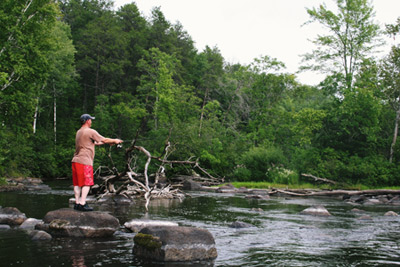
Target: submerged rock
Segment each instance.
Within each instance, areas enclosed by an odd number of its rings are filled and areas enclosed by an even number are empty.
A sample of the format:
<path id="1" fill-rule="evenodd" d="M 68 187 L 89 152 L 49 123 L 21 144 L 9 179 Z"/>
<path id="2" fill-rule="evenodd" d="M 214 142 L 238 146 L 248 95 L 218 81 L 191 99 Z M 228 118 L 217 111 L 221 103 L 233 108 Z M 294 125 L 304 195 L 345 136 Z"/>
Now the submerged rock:
<path id="1" fill-rule="evenodd" d="M 351 211 L 351 212 L 356 213 L 363 213 L 366 211 L 355 208 L 353 208 Z"/>
<path id="2" fill-rule="evenodd" d="M 147 227 L 142 229 L 134 238 L 134 246 L 133 251 L 136 256 L 150 259 L 158 261 L 175 261 L 179 262 L 186 261 L 195 261 L 212 260 L 217 257 L 217 250 L 215 246 L 215 241 L 209 230 L 191 227 L 167 226 L 162 226 L 160 227 Z"/>
<path id="3" fill-rule="evenodd" d="M 372 217 L 368 215 L 364 215 L 358 218 L 360 220 L 372 220 Z"/>
<path id="4" fill-rule="evenodd" d="M 146 227 L 165 226 L 178 226 L 178 223 L 167 221 L 147 220 L 134 219 L 130 221 L 125 223 L 124 226 L 126 228 L 132 231 L 133 232 L 138 232 L 142 229 Z"/>
<path id="5" fill-rule="evenodd" d="M 27 219 L 26 215 L 18 210 L 17 208 L 13 207 L 3 207 L 5 208 L 0 208 L 0 224 L 7 224 L 11 226 L 20 225 Z"/>
<path id="6" fill-rule="evenodd" d="M 82 212 L 67 208 L 57 210 L 48 212 L 43 219 L 44 224 L 39 224 L 34 228 L 45 231 L 53 236 L 89 237 L 103 237 L 112 236 L 120 227 L 118 219 L 107 213 L 95 211 L 89 212 Z"/>
<path id="7" fill-rule="evenodd" d="M 245 228 L 254 227 L 254 225 L 244 222 L 240 221 L 237 221 L 233 222 L 233 223 L 229 225 L 229 227 L 234 228 Z"/>
<path id="8" fill-rule="evenodd" d="M 327 209 L 323 206 L 321 205 L 317 205 L 319 206 L 313 206 L 306 209 L 300 212 L 300 214 L 308 215 L 319 216 L 331 216 L 331 215 Z"/>

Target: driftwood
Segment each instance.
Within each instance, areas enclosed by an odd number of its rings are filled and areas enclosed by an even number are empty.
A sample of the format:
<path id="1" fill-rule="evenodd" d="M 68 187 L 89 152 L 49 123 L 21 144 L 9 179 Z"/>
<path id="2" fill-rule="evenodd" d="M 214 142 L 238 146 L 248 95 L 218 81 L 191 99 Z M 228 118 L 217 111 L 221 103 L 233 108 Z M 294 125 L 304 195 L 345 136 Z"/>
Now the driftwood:
<path id="1" fill-rule="evenodd" d="M 332 180 L 326 179 L 328 178 L 323 178 L 317 177 L 313 175 L 309 174 L 301 174 L 302 176 L 311 178 L 315 180 L 315 181 L 319 181 L 332 184 L 335 185 L 338 183 Z"/>
<path id="2" fill-rule="evenodd" d="M 269 194 L 271 195 L 280 193 L 286 195 L 303 197 L 314 196 L 342 196 L 363 195 L 370 196 L 387 195 L 391 194 L 392 195 L 400 195 L 400 190 L 388 190 L 384 189 L 368 190 L 308 190 L 304 189 L 298 190 L 292 189 L 294 190 L 289 190 L 277 189 L 273 188 Z"/>
<path id="3" fill-rule="evenodd" d="M 160 183 L 160 179 L 166 177 L 165 171 L 168 165 L 171 169 L 175 165 L 188 165 L 192 170 L 196 169 L 206 176 L 204 179 L 215 184 L 221 183 L 220 179 L 213 176 L 199 165 L 198 161 L 194 161 L 190 159 L 186 160 L 168 160 L 168 157 L 171 153 L 171 145 L 169 141 L 166 141 L 162 155 L 158 157 L 152 155 L 148 150 L 141 146 L 136 146 L 136 137 L 127 149 L 125 149 L 125 170 L 119 173 L 115 166 L 111 156 L 111 146 L 108 156 L 113 167 L 111 169 L 102 167 L 96 171 L 97 177 L 103 181 L 97 197 L 99 199 L 107 195 L 121 195 L 131 199 L 134 196 L 144 197 L 146 201 L 145 206 L 147 210 L 151 198 L 175 198 L 182 199 L 185 194 L 173 185 Z M 134 170 L 138 169 L 136 163 L 138 155 L 133 152 L 138 151 L 140 155 L 145 155 L 146 161 L 143 167 L 143 173 L 138 173 Z M 159 165 L 157 170 L 154 174 L 149 174 L 149 167 L 152 162 Z M 101 171 L 106 170 L 107 176 L 102 176 Z M 150 177 L 154 177 L 154 182 L 150 184 Z"/>

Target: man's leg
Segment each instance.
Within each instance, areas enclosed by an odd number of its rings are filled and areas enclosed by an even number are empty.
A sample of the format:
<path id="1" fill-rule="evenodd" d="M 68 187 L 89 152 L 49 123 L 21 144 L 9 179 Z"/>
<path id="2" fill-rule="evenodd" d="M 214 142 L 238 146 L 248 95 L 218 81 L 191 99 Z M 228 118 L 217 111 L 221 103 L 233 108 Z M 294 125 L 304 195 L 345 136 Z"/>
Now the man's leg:
<path id="1" fill-rule="evenodd" d="M 81 192 L 80 202 L 78 202 L 82 205 L 85 205 L 86 203 L 86 199 L 88 194 L 90 190 L 90 186 L 83 186 Z"/>
<path id="2" fill-rule="evenodd" d="M 75 203 L 78 204 L 80 204 L 81 194 L 81 187 L 77 186 L 74 186 L 74 187 Z"/>

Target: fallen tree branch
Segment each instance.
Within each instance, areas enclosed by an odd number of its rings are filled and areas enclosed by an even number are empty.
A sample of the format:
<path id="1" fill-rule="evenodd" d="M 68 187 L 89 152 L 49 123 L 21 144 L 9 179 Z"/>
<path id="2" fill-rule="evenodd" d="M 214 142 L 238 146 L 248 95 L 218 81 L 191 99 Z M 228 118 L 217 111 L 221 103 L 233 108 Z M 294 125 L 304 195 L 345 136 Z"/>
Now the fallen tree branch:
<path id="1" fill-rule="evenodd" d="M 146 202 L 145 207 L 147 211 L 151 198 L 177 198 L 181 199 L 184 195 L 178 188 L 171 190 L 172 186 L 171 184 L 160 186 L 159 180 L 161 176 L 165 176 L 166 166 L 167 164 L 171 167 L 174 165 L 189 165 L 192 169 L 197 168 L 210 178 L 206 178 L 215 183 L 219 180 L 202 168 L 197 161 L 187 160 L 168 160 L 168 157 L 171 153 L 171 145 L 167 138 L 162 155 L 158 157 L 154 156 L 144 147 L 136 145 L 136 136 L 129 147 L 125 151 L 125 170 L 119 173 L 111 156 L 111 148 L 107 156 L 110 160 L 112 165 L 112 169 L 108 168 L 108 174 L 112 173 L 115 175 L 109 175 L 106 177 L 101 177 L 101 168 L 99 168 L 97 173 L 104 182 L 104 186 L 99 186 L 104 192 L 99 192 L 101 197 L 108 195 L 122 195 L 125 197 L 136 195 L 143 197 Z M 135 159 L 139 156 L 133 152 L 138 151 L 142 153 L 146 158 L 143 170 L 143 173 L 136 173 L 137 166 L 131 166 L 137 163 Z M 157 162 L 161 163 L 154 174 L 148 174 L 151 162 Z M 154 183 L 150 185 L 149 177 L 155 177 Z M 144 182 L 139 181 L 138 178 L 144 178 Z M 118 181 L 118 189 L 115 188 Z"/>
<path id="2" fill-rule="evenodd" d="M 332 180 L 326 179 L 328 178 L 323 178 L 317 177 L 313 175 L 309 174 L 301 174 L 302 176 L 307 177 L 313 178 L 316 181 L 320 181 L 336 185 L 338 183 Z"/>
<path id="3" fill-rule="evenodd" d="M 396 195 L 400 195 L 400 190 L 388 190 L 384 189 L 366 190 L 323 190 L 319 191 L 305 190 L 286 190 L 273 188 L 269 194 L 273 194 L 280 193 L 293 196 L 305 197 L 312 196 L 334 196 L 345 195 L 349 196 L 356 195 L 370 195 L 368 196 L 385 195 L 389 194 Z"/>

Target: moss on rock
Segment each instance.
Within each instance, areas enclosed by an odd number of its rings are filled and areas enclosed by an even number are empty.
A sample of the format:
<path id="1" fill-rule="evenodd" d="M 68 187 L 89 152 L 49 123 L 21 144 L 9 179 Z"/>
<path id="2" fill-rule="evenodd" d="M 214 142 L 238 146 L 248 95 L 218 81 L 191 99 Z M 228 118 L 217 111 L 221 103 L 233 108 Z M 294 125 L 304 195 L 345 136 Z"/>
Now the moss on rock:
<path id="1" fill-rule="evenodd" d="M 139 233 L 135 235 L 134 240 L 135 245 L 138 246 L 151 250 L 160 249 L 162 245 L 162 242 L 161 242 L 159 237 L 156 237 L 152 235 L 148 234 Z"/>

